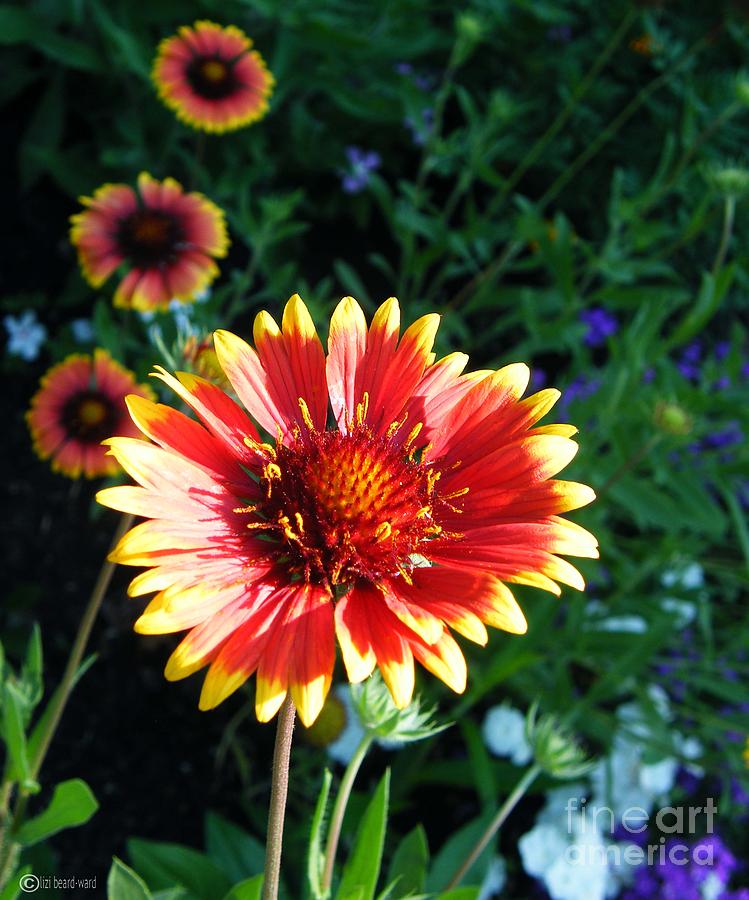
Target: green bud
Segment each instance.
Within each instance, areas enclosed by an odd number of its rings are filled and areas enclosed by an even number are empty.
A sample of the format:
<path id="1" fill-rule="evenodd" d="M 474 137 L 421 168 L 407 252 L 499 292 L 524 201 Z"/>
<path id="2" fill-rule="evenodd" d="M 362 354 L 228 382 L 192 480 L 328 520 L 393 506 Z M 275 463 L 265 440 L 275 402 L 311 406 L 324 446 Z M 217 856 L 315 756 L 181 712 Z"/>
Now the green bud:
<path id="1" fill-rule="evenodd" d="M 457 15 L 455 20 L 456 30 L 456 40 L 452 62 L 454 66 L 460 66 L 467 60 L 483 37 L 484 27 L 483 21 L 475 14 L 464 12 Z"/>
<path id="2" fill-rule="evenodd" d="M 693 424 L 691 416 L 680 406 L 676 403 L 672 402 L 665 402 L 661 401 L 656 405 L 653 416 L 653 420 L 656 427 L 667 434 L 677 436 L 685 436 L 691 432 Z"/>
<path id="3" fill-rule="evenodd" d="M 376 673 L 363 683 L 351 687 L 353 702 L 363 727 L 378 740 L 398 744 L 408 743 L 424 739 L 440 732 L 447 728 L 449 724 L 437 725 L 431 720 L 435 709 L 421 710 L 419 698 L 414 699 L 405 709 L 397 709 L 390 694 L 380 675 Z"/>
<path id="4" fill-rule="evenodd" d="M 535 761 L 542 770 L 553 777 L 564 780 L 577 778 L 589 771 L 595 763 L 586 758 L 586 754 L 572 734 L 557 721 L 556 717 L 549 715 L 537 716 L 539 703 L 535 702 L 529 711 L 526 722 L 526 736 L 534 752 Z"/>
<path id="5" fill-rule="evenodd" d="M 719 193 L 727 197 L 737 198 L 749 192 L 749 169 L 735 165 L 712 166 L 705 170 L 705 177 L 709 185 Z"/>
<path id="6" fill-rule="evenodd" d="M 749 106 L 749 74 L 742 72 L 736 76 L 735 85 L 735 96 L 738 101 L 745 106 Z"/>

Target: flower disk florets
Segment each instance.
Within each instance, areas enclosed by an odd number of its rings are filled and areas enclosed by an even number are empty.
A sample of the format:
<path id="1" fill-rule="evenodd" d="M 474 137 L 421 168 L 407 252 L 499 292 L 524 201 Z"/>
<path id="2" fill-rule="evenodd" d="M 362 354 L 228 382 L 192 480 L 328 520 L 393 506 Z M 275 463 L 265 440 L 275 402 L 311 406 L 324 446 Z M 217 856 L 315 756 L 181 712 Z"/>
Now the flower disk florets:
<path id="1" fill-rule="evenodd" d="M 400 437 L 403 423 L 394 423 L 384 435 L 377 435 L 361 420 L 347 432 L 297 429 L 289 442 L 265 448 L 267 459 L 260 482 L 264 499 L 252 509 L 262 518 L 248 527 L 280 534 L 287 545 L 290 569 L 306 580 L 334 587 L 347 585 L 360 578 L 375 582 L 386 576 L 401 576 L 408 581 L 413 564 L 411 558 L 423 543 L 444 532 L 435 519 L 435 503 L 448 504 L 434 495 L 440 472 L 414 452 L 410 435 L 405 443 Z"/>

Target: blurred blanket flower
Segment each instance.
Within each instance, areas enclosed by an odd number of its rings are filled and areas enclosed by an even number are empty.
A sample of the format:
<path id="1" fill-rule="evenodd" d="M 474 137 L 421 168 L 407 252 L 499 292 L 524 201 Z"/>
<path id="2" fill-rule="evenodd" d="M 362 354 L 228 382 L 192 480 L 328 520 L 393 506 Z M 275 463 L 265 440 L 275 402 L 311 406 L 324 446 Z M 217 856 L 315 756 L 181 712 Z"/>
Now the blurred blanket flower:
<path id="1" fill-rule="evenodd" d="M 228 132 L 247 126 L 263 117 L 268 109 L 268 100 L 274 85 L 274 80 L 261 55 L 251 48 L 252 42 L 243 31 L 233 26 L 224 27 L 209 21 L 196 21 L 193 26 L 181 26 L 177 35 L 164 39 L 159 46 L 152 72 L 152 79 L 163 102 L 174 111 L 178 119 L 198 130 L 216 133 Z"/>
<path id="2" fill-rule="evenodd" d="M 125 184 L 106 184 L 97 189 L 93 196 L 80 198 L 86 210 L 71 217 L 71 241 L 76 248 L 84 276 L 94 288 L 98 288 L 124 263 L 130 268 L 115 291 L 114 301 L 116 306 L 144 311 L 166 309 L 172 297 L 190 303 L 219 275 L 215 259 L 226 255 L 229 243 L 224 213 L 203 195 L 195 192 L 185 193 L 180 184 L 170 178 L 160 182 L 144 172 L 139 175 L 137 192 Z"/>
<path id="3" fill-rule="evenodd" d="M 42 379 L 40 389 L 33 397 L 26 417 L 36 454 L 43 460 L 49 459 L 53 470 L 74 479 L 83 476 L 89 478 L 115 474 L 121 470 L 101 443 L 104 438 L 113 434 L 136 437 L 139 433 L 127 414 L 125 395 L 133 395 L 144 399 L 154 397 L 149 387 L 137 383 L 134 374 L 117 363 L 104 349 L 95 349 L 93 356 L 74 354 L 48 370 Z"/>
<path id="4" fill-rule="evenodd" d="M 440 317 L 425 315 L 400 335 L 400 311 L 394 297 L 379 307 L 369 328 L 356 300 L 344 297 L 331 318 L 327 359 L 306 306 L 294 295 L 285 308 L 281 329 L 266 311 L 256 316 L 253 348 L 226 330 L 215 333 L 216 357 L 247 413 L 217 386 L 193 374 L 157 374 L 196 414 L 199 423 L 170 407 L 135 397 L 127 398 L 133 421 L 154 444 L 119 436 L 108 441 L 112 454 L 140 485 L 111 488 L 97 494 L 102 504 L 147 518 L 123 537 L 109 558 L 120 564 L 149 567 L 130 584 L 131 596 L 158 592 L 135 626 L 145 635 L 190 630 L 166 664 L 166 678 L 181 679 L 209 665 L 200 700 L 202 710 L 217 706 L 257 671 L 256 710 L 259 721 L 271 720 L 289 692 L 305 726 L 316 720 L 331 685 L 337 637 L 349 681 L 360 683 L 378 667 L 397 707 L 404 708 L 413 696 L 415 659 L 458 693 L 466 687 L 467 665 L 450 629 L 479 644 L 487 643 L 486 625 L 524 634 L 526 621 L 506 583 L 528 584 L 559 594 L 558 582 L 583 589 L 581 574 L 557 554 L 598 557 L 594 536 L 559 516 L 595 499 L 589 486 L 552 479 L 576 454 L 571 425 L 536 425 L 558 399 L 559 391 L 547 389 L 521 400 L 530 376 L 524 363 L 463 375 L 468 356 L 456 352 L 436 361 L 432 350 Z"/>
<path id="5" fill-rule="evenodd" d="M 8 335 L 7 352 L 11 355 L 18 356 L 28 362 L 32 362 L 38 357 L 40 349 L 47 337 L 47 328 L 38 321 L 35 310 L 27 310 L 18 316 L 6 315 L 3 320 Z"/>

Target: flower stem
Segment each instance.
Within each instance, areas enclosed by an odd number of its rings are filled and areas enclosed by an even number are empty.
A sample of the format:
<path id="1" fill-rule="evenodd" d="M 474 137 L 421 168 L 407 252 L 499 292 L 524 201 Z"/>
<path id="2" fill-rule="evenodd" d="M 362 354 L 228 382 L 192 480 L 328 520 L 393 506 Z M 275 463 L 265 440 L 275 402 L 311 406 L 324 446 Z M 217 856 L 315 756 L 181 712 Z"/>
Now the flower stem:
<path id="1" fill-rule="evenodd" d="M 78 671 L 95 621 L 115 569 L 115 564 L 105 558 L 84 612 L 61 681 L 51 701 L 48 715 L 33 758 L 29 760 L 28 780 L 34 782 L 38 776 L 73 689 Z M 0 885 L 4 885 L 10 873 L 9 868 L 16 855 L 12 835 L 23 820 L 28 794 L 25 790 L 20 790 L 10 823 L 3 823 L 3 832 L 0 839 L 3 857 L 0 867 Z M 132 524 L 135 516 L 128 514 L 121 517 L 111 543 L 110 550 L 114 548 Z M 9 792 L 4 785 L 3 802 L 7 804 Z"/>
<path id="2" fill-rule="evenodd" d="M 725 198 L 723 222 L 723 227 L 720 242 L 712 268 L 712 274 L 714 278 L 724 265 L 732 233 L 735 213 L 736 199 L 734 195 L 729 195 Z"/>
<path id="3" fill-rule="evenodd" d="M 327 896 L 331 888 L 335 858 L 346 808 L 356 776 L 374 738 L 370 733 L 366 733 L 360 742 L 347 767 L 340 785 L 332 813 L 326 846 L 325 857 L 321 887 L 323 896 Z"/>
<path id="4" fill-rule="evenodd" d="M 284 822 L 289 779 L 289 764 L 295 716 L 295 708 L 289 693 L 281 708 L 278 719 L 272 766 L 272 780 L 268 824 L 263 889 L 263 900 L 277 900 L 279 884 Z"/>
<path id="5" fill-rule="evenodd" d="M 541 771 L 540 765 L 534 764 L 525 773 L 500 808 L 480 839 L 460 866 L 444 889 L 444 891 L 448 891 L 458 886 L 468 871 L 500 828 Z"/>

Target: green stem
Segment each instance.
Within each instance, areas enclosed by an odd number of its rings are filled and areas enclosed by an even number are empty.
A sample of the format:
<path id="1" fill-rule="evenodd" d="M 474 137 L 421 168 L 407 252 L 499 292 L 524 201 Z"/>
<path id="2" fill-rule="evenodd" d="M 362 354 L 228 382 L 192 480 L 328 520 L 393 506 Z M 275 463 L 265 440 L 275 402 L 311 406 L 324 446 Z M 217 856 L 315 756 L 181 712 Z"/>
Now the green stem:
<path id="1" fill-rule="evenodd" d="M 584 78 L 578 84 L 567 103 L 541 137 L 537 140 L 523 160 L 510 175 L 490 207 L 489 216 L 494 216 L 508 195 L 517 185 L 525 174 L 541 156 L 549 143 L 566 124 L 581 101 L 623 39 L 639 13 L 635 8 L 631 8 L 624 17 L 621 23 Z"/>
<path id="2" fill-rule="evenodd" d="M 289 764 L 295 716 L 295 707 L 289 694 L 285 700 L 278 715 L 277 729 L 272 766 L 272 778 L 267 837 L 262 900 L 277 900 L 280 877 L 280 868 L 286 803 L 289 779 Z"/>
<path id="3" fill-rule="evenodd" d="M 444 892 L 450 891 L 458 886 L 468 871 L 504 823 L 517 804 L 540 773 L 542 769 L 535 763 L 525 773 L 500 808 L 480 839 L 456 871 L 444 889 Z"/>
<path id="4" fill-rule="evenodd" d="M 332 882 L 335 858 L 346 808 L 353 787 L 354 781 L 369 748 L 373 741 L 373 736 L 367 732 L 360 742 L 347 767 L 340 785 L 332 813 L 326 846 L 325 857 L 322 880 L 321 884 L 323 896 L 328 896 Z"/>
<path id="5" fill-rule="evenodd" d="M 611 489 L 610 488 L 647 456 L 664 437 L 660 434 L 655 434 L 627 459 L 606 481 L 596 492 L 598 500 Z"/>
<path id="6" fill-rule="evenodd" d="M 681 57 L 659 76 L 639 91 L 627 105 L 583 152 L 582 151 L 557 178 L 535 205 L 539 215 L 568 183 L 618 132 L 652 94 L 661 87 L 710 39 L 710 35 L 705 35 L 696 41 Z M 523 241 L 515 241 L 507 244 L 501 256 L 476 275 L 446 304 L 446 309 L 458 306 L 479 287 L 493 281 L 516 256 L 524 246 Z"/>
<path id="7" fill-rule="evenodd" d="M 414 188 L 415 209 L 417 212 L 421 205 L 421 195 L 431 167 L 432 151 L 441 133 L 444 110 L 458 64 L 454 47 L 435 101 L 433 123 L 425 142 Z M 398 294 L 404 302 L 407 298 L 410 287 L 411 263 L 416 246 L 416 233 L 412 230 L 408 230 L 405 235 L 402 247 Z"/>
<path id="8" fill-rule="evenodd" d="M 30 782 L 36 781 L 71 694 L 82 659 L 95 621 L 114 572 L 115 564 L 107 559 L 103 563 L 86 607 L 58 689 L 52 701 L 53 705 L 40 738 L 36 752 L 30 761 L 28 778 Z M 0 885 L 4 885 L 9 873 L 9 864 L 13 861 L 16 849 L 11 837 L 23 820 L 28 796 L 26 791 L 20 789 L 11 821 L 4 826 L 0 841 L 4 853 L 0 873 Z M 121 517 L 110 546 L 110 552 L 131 526 L 135 516 L 127 514 Z"/>
<path id="9" fill-rule="evenodd" d="M 734 195 L 729 195 L 725 198 L 723 224 L 720 242 L 712 268 L 712 274 L 714 278 L 722 268 L 725 261 L 732 233 L 736 206 L 736 199 Z"/>

